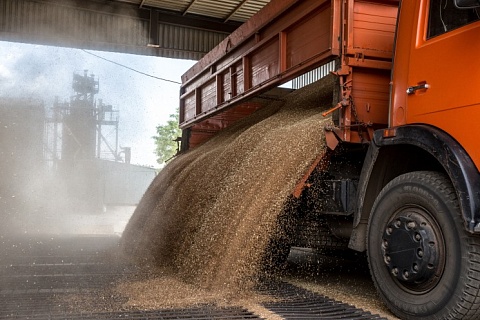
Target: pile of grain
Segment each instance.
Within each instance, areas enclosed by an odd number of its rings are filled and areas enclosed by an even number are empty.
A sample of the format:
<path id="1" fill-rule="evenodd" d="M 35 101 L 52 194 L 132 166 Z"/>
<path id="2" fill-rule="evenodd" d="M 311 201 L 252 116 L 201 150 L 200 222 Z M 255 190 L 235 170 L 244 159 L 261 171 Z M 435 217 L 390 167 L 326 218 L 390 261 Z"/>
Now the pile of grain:
<path id="1" fill-rule="evenodd" d="M 329 120 L 321 117 L 321 110 L 331 107 L 334 78 L 328 77 L 314 84 L 289 94 L 283 101 L 276 101 L 220 133 L 204 144 L 170 162 L 160 173 L 148 189 L 123 233 L 122 244 L 124 251 L 134 257 L 151 261 L 167 269 L 183 281 L 209 290 L 221 288 L 244 290 L 251 285 L 251 280 L 259 273 L 263 253 L 270 240 L 278 229 L 277 218 L 297 182 L 324 147 L 323 129 Z"/>

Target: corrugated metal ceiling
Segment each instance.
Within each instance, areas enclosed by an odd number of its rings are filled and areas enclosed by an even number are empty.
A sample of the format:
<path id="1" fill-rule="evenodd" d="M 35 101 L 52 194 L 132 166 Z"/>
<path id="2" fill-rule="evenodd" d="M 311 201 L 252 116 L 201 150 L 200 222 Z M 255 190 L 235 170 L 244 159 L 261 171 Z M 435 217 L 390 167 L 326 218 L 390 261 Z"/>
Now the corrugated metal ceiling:
<path id="1" fill-rule="evenodd" d="M 177 12 L 183 15 L 192 14 L 204 16 L 222 20 L 225 21 L 236 21 L 243 22 L 249 19 L 254 14 L 266 5 L 271 0 L 114 0 L 118 2 L 126 2 L 136 4 L 140 7 L 148 7 Z"/>
<path id="2" fill-rule="evenodd" d="M 51 45 L 159 56 L 163 57 L 196 60 L 201 58 L 240 25 L 272 0 L 77 0 L 73 1 L 57 0 L 0 0 L 0 40 Z"/>

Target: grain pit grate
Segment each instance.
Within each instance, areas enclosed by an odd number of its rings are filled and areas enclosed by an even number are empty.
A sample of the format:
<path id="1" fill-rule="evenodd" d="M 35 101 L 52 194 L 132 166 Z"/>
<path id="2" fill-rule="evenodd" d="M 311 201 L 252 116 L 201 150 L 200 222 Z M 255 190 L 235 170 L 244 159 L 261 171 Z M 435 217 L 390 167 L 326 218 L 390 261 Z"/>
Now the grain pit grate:
<path id="1" fill-rule="evenodd" d="M 285 319 L 299 320 L 304 319 L 324 319 L 328 320 L 343 319 L 347 319 L 351 320 L 358 319 L 386 319 L 350 305 L 334 300 L 328 298 L 324 296 L 293 285 L 285 282 L 270 282 L 262 286 L 258 290 L 274 296 L 277 298 L 275 302 L 265 303 L 262 306 Z"/>
<path id="2" fill-rule="evenodd" d="M 179 309 L 143 311 L 122 309 L 123 298 L 111 296 L 104 300 L 96 301 L 96 311 L 90 311 L 71 309 L 61 298 L 69 294 L 93 294 L 100 289 L 111 285 L 123 277 L 137 274 L 140 269 L 133 265 L 112 260 L 104 253 L 117 246 L 119 238 L 91 238 L 43 240 L 34 239 L 26 240 L 4 240 L 0 250 L 0 319 L 31 319 L 35 320 L 52 319 L 168 319 L 261 319 L 261 317 L 243 307 L 221 307 L 209 305 Z M 276 297 L 275 302 L 263 303 L 262 306 L 283 319 L 383 319 L 347 304 L 332 300 L 320 295 L 284 282 L 265 282 L 258 290 L 262 293 Z"/>
<path id="3" fill-rule="evenodd" d="M 125 319 L 162 319 L 166 320 L 177 319 L 205 320 L 207 319 L 218 320 L 223 319 L 227 320 L 252 319 L 262 319 L 245 309 L 241 308 L 221 308 L 210 306 L 205 307 L 181 309 L 167 310 L 139 311 L 124 311 L 97 313 L 85 313 L 75 314 L 52 312 L 46 309 L 42 309 L 36 310 L 34 314 L 30 312 L 26 313 L 18 312 L 0 313 L 0 319 L 21 319 L 42 320 L 46 319 L 53 320 L 61 319 L 76 320 L 86 320 Z"/>

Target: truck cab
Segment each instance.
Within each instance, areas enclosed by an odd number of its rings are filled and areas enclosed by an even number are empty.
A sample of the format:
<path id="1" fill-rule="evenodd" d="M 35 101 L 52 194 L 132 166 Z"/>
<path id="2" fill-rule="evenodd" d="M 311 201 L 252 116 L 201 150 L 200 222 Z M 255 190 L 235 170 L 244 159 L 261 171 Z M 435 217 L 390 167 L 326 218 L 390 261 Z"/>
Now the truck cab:
<path id="1" fill-rule="evenodd" d="M 478 91 L 480 68 L 478 61 L 480 25 L 480 4 L 476 1 L 432 1 L 401 1 L 399 8 L 392 73 L 389 127 L 375 132 L 362 169 L 357 196 L 357 211 L 349 247 L 362 251 L 366 250 L 373 279 L 381 296 L 392 311 L 402 318 L 448 319 L 452 318 L 477 319 L 479 310 L 475 305 L 479 295 L 478 279 L 480 233 L 480 155 L 479 142 L 475 133 L 480 115 L 480 101 Z"/>

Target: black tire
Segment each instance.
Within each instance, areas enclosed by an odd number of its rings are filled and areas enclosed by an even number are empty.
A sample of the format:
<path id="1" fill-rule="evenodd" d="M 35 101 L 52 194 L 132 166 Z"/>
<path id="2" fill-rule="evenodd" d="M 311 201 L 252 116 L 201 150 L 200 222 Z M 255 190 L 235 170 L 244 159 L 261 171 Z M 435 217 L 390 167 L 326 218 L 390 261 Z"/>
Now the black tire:
<path id="1" fill-rule="evenodd" d="M 449 180 L 441 173 L 424 171 L 408 173 L 397 177 L 385 186 L 375 201 L 369 221 L 367 240 L 367 251 L 370 270 L 375 285 L 381 297 L 393 313 L 403 319 L 480 319 L 480 238 L 467 232 L 464 227 L 464 222 L 459 209 L 456 194 Z"/>

